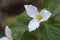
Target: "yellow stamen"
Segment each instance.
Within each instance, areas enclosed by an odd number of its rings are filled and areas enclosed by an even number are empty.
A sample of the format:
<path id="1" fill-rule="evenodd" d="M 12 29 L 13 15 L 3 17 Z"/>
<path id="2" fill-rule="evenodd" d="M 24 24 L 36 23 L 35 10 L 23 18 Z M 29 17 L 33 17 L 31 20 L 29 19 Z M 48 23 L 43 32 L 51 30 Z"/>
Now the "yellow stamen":
<path id="1" fill-rule="evenodd" d="M 36 15 L 36 17 L 38 20 L 38 21 L 42 19 L 42 16 L 40 15 Z"/>

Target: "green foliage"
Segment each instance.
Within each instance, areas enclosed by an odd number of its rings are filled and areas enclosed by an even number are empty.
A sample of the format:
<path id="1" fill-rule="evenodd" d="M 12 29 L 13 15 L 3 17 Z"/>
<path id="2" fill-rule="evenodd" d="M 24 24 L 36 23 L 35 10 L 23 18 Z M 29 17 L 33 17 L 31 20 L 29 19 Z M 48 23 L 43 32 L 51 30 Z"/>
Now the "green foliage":
<path id="1" fill-rule="evenodd" d="M 28 23 L 31 19 L 31 17 L 30 19 L 24 11 L 18 18 L 16 22 L 15 23 L 12 28 L 13 38 L 15 40 L 26 40 L 24 39 L 29 40 L 34 40 L 32 39 L 36 40 L 36 36 L 35 38 L 32 34 L 28 33 L 24 33 L 29 29 L 27 27 Z"/>
<path id="2" fill-rule="evenodd" d="M 52 15 L 49 19 L 48 21 L 44 22 L 41 23 L 40 26 L 37 31 L 38 31 L 37 35 L 38 33 L 38 36 L 33 35 L 34 33 L 32 35 L 32 32 L 28 32 L 28 24 L 31 19 L 32 18 L 28 18 L 30 17 L 25 13 L 27 12 L 23 12 L 18 18 L 12 28 L 13 38 L 15 40 L 37 40 L 37 39 L 39 36 L 41 40 L 60 40 L 60 20 L 56 20 L 54 19 L 56 15 L 58 15 L 60 12 L 60 7 L 59 0 L 43 0 L 43 2 L 42 9 L 46 8 L 47 10 L 51 11 Z M 36 30 L 35 29 L 35 31 L 36 31 Z"/>
<path id="3" fill-rule="evenodd" d="M 35 36 L 29 32 L 25 32 L 23 35 L 21 40 L 37 40 Z"/>
<path id="4" fill-rule="evenodd" d="M 41 23 L 40 29 L 41 39 L 42 40 L 60 40 L 60 22 L 55 21 L 51 23 L 47 22 Z"/>
<path id="5" fill-rule="evenodd" d="M 60 1 L 58 0 L 43 0 L 43 4 L 42 8 L 46 8 L 47 10 L 51 11 L 52 15 L 53 13 L 52 17 L 53 17 L 60 13 L 60 2 L 59 4 Z M 59 2 L 58 3 L 58 1 L 59 1 Z"/>

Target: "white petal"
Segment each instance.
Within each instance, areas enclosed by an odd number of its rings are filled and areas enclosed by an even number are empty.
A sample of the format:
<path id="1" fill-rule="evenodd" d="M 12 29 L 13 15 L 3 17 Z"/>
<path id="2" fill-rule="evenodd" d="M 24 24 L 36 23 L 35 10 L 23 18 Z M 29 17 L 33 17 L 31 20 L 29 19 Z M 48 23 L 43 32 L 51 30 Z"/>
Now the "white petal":
<path id="1" fill-rule="evenodd" d="M 50 11 L 44 9 L 40 11 L 40 13 L 43 17 L 41 21 L 47 21 L 51 15 L 52 15 Z"/>
<path id="2" fill-rule="evenodd" d="M 0 40 L 8 40 L 8 38 L 6 37 L 2 37 Z"/>
<path id="3" fill-rule="evenodd" d="M 38 12 L 37 7 L 36 7 L 32 5 L 24 5 L 25 8 L 27 13 L 30 17 L 35 18 L 35 17 Z"/>
<path id="4" fill-rule="evenodd" d="M 6 25 L 5 32 L 5 33 L 7 37 L 11 37 L 12 36 L 10 28 L 7 26 Z"/>
<path id="5" fill-rule="evenodd" d="M 36 19 L 32 19 L 29 24 L 28 26 L 29 30 L 29 32 L 34 31 L 32 30 L 37 30 L 35 29 L 39 27 L 39 23 Z"/>
<path id="6" fill-rule="evenodd" d="M 1 40 L 1 37 L 0 39 Z"/>

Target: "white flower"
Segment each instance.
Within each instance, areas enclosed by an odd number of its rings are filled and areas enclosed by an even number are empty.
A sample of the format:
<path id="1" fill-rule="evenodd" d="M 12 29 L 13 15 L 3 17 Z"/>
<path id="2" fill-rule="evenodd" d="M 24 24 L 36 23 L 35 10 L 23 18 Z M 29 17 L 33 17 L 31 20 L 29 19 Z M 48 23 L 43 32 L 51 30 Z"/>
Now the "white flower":
<path id="1" fill-rule="evenodd" d="M 29 23 L 28 25 L 29 31 L 30 32 L 34 30 L 36 30 L 36 28 L 38 28 L 40 23 L 48 20 L 51 15 L 51 12 L 47 11 L 49 10 L 44 9 L 39 12 L 37 8 L 38 7 L 36 7 L 32 5 L 24 5 L 24 6 L 29 17 L 33 18 Z"/>
<path id="2" fill-rule="evenodd" d="M 10 28 L 7 26 L 6 25 L 5 31 L 6 37 L 4 37 L 0 38 L 0 40 L 12 40 L 12 36 Z"/>

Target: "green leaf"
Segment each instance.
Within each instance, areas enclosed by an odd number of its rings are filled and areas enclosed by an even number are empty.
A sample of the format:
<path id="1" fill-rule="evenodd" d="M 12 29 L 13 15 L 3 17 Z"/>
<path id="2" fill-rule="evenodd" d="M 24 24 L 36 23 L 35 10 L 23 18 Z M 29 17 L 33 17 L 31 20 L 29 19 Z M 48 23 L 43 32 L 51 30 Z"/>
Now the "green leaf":
<path id="1" fill-rule="evenodd" d="M 47 8 L 49 4 L 50 3 L 52 3 L 50 2 L 54 0 L 41 0 L 43 1 L 42 6 L 43 8 Z"/>
<path id="2" fill-rule="evenodd" d="M 60 21 L 55 20 L 55 21 L 50 24 L 49 22 L 45 22 L 41 23 L 40 29 L 39 32 L 40 30 L 41 40 L 60 40 Z"/>
<path id="3" fill-rule="evenodd" d="M 15 40 L 21 40 L 21 38 L 25 32 L 26 31 L 28 30 L 28 24 L 31 19 L 31 17 L 30 19 L 24 11 L 18 18 L 12 28 L 13 38 Z"/>
<path id="4" fill-rule="evenodd" d="M 51 1 L 53 2 L 49 3 L 49 5 L 47 5 L 47 9 L 51 11 L 52 15 L 53 13 L 56 9 L 58 6 L 58 5 L 55 1 Z"/>
<path id="5" fill-rule="evenodd" d="M 58 15 L 59 13 L 60 15 L 60 5 L 58 6 L 57 7 L 53 13 L 52 17 L 54 17 Z"/>
<path id="6" fill-rule="evenodd" d="M 22 38 L 20 39 L 23 40 L 37 40 L 35 36 L 31 33 L 29 32 L 25 32 Z"/>

